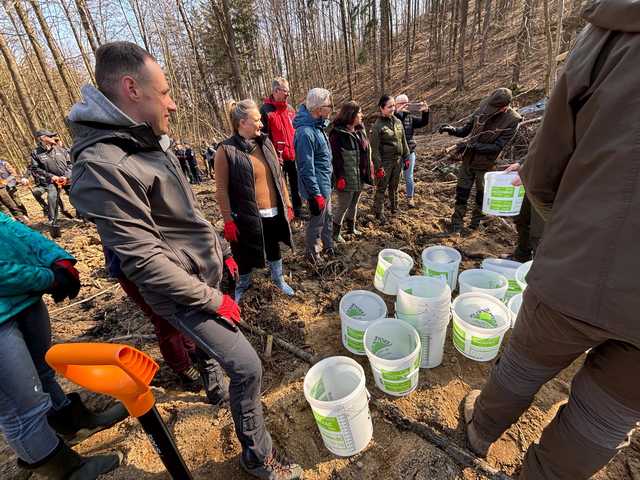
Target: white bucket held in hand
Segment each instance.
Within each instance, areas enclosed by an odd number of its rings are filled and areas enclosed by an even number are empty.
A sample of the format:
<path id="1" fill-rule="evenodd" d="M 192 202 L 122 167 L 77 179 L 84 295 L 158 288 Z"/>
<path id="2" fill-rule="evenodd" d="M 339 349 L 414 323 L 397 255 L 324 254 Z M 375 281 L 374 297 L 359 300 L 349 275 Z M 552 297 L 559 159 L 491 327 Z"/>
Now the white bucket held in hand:
<path id="1" fill-rule="evenodd" d="M 523 201 L 525 193 L 524 186 L 513 186 L 512 183 L 518 174 L 514 172 L 487 172 L 485 175 L 485 185 L 482 212 L 486 214 L 498 216 L 515 216 L 519 214 Z"/>
<path id="2" fill-rule="evenodd" d="M 395 295 L 397 291 L 398 283 L 409 276 L 410 272 L 414 265 L 413 259 L 407 253 L 394 249 L 384 249 L 379 252 L 377 266 L 375 272 L 374 285 L 377 290 L 389 295 Z"/>
<path id="3" fill-rule="evenodd" d="M 369 360 L 377 387 L 386 393 L 395 396 L 403 396 L 412 392 L 416 387 L 418 383 L 419 370 L 421 361 L 420 356 L 421 347 L 419 335 L 411 325 L 397 319 L 387 318 L 373 322 L 367 329 L 364 338 L 365 351 Z"/>
<path id="4" fill-rule="evenodd" d="M 451 247 L 443 246 L 431 246 L 424 249 L 421 256 L 422 260 L 424 276 L 442 278 L 448 283 L 451 290 L 455 290 L 458 274 L 459 267 L 461 260 L 461 255 L 457 250 Z"/>
<path id="5" fill-rule="evenodd" d="M 518 283 L 515 278 L 516 271 L 523 263 L 504 259 L 488 258 L 482 261 L 481 268 L 484 269 L 493 271 L 505 276 L 508 282 L 508 288 L 504 299 L 505 302 L 522 291 Z"/>
<path id="6" fill-rule="evenodd" d="M 307 373 L 304 380 L 304 394 L 307 401 L 310 405 L 319 430 L 326 448 L 334 454 L 340 456 L 349 456 L 357 454 L 368 445 L 372 437 L 373 427 L 368 404 L 369 399 L 365 384 L 366 380 L 363 368 L 355 361 L 347 357 L 338 356 L 324 359 L 313 366 Z"/>
<path id="7" fill-rule="evenodd" d="M 464 271 L 459 275 L 460 293 L 464 293 L 475 292 L 487 294 L 504 301 L 508 286 L 508 280 L 502 275 L 493 271 L 482 269 L 470 269 Z"/>
<path id="8" fill-rule="evenodd" d="M 511 325 L 513 329 L 518 315 L 523 301 L 523 294 L 521 293 L 512 297 L 509 301 L 507 305 L 510 311 L 511 315 Z"/>
<path id="9" fill-rule="evenodd" d="M 339 309 L 341 321 L 342 341 L 345 348 L 356 355 L 365 355 L 363 340 L 364 334 L 368 325 L 374 321 L 387 316 L 387 308 L 383 299 L 378 295 L 372 292 L 364 290 L 356 290 L 347 293 L 342 298 L 339 305 Z"/>
<path id="10" fill-rule="evenodd" d="M 527 286 L 526 277 L 532 265 L 533 261 L 532 260 L 522 264 L 517 270 L 515 276 L 516 281 L 520 286 L 523 293 Z"/>
<path id="11" fill-rule="evenodd" d="M 452 306 L 453 320 L 452 335 L 454 347 L 467 358 L 479 361 L 490 361 L 497 356 L 504 334 L 511 326 L 510 313 L 504 303 L 492 296 L 481 293 L 472 292 L 459 295 L 453 302 Z"/>

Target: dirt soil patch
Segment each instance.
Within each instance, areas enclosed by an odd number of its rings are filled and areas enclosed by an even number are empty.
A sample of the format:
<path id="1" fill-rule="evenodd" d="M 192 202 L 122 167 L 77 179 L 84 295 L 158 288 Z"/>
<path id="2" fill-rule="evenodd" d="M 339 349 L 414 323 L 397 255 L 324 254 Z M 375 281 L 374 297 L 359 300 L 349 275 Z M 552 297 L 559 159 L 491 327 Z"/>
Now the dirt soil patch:
<path id="1" fill-rule="evenodd" d="M 514 248 L 515 230 L 511 222 L 492 217 L 476 231 L 465 231 L 458 237 L 447 234 L 446 221 L 451 216 L 455 183 L 455 165 L 443 158 L 443 150 L 454 141 L 437 135 L 417 138 L 419 157 L 416 169 L 417 209 L 407 209 L 401 188 L 401 211 L 382 226 L 371 214 L 372 191 L 368 189 L 362 197 L 358 229 L 363 233 L 340 248 L 340 256 L 318 272 L 307 267 L 302 258 L 304 224 L 295 224 L 296 252 L 285 252 L 285 271 L 296 295 L 290 300 L 273 289 L 266 272 L 257 272 L 255 283 L 241 304 L 245 320 L 284 339 L 316 356 L 349 355 L 341 345 L 338 303 L 346 292 L 356 289 L 373 290 L 373 277 L 378 252 L 384 248 L 398 248 L 413 256 L 419 269 L 421 250 L 434 243 L 453 246 L 463 254 L 462 269 L 477 267 L 483 258 L 509 254 Z M 239 445 L 228 408 L 214 409 L 204 402 L 204 392 L 184 392 L 174 374 L 164 365 L 154 339 L 152 326 L 114 282 L 106 277 L 99 237 L 93 225 L 64 220 L 60 244 L 76 256 L 83 284 L 79 299 L 95 298 L 79 304 L 50 304 L 54 341 L 106 341 L 119 337 L 155 358 L 162 366 L 153 383 L 160 411 L 175 436 L 180 449 L 195 478 L 247 478 L 238 465 Z M 303 466 L 308 480 L 360 479 L 465 479 L 488 478 L 475 469 L 457 464 L 450 456 L 417 434 L 399 428 L 373 405 L 374 438 L 367 450 L 352 458 L 336 458 L 325 449 L 303 394 L 302 382 L 309 365 L 274 345 L 273 355 L 264 365 L 263 401 L 268 425 L 276 444 Z M 368 391 L 384 405 L 393 405 L 405 417 L 428 425 L 451 443 L 465 448 L 460 402 L 470 389 L 482 387 L 493 364 L 468 360 L 455 350 L 448 334 L 442 366 L 420 372 L 419 388 L 406 398 L 389 398 L 375 388 L 366 359 L 356 358 L 366 370 Z M 542 388 L 528 412 L 492 447 L 487 463 L 509 475 L 517 475 L 524 453 L 567 398 L 572 376 L 581 364 L 581 359 Z M 106 478 L 127 480 L 164 479 L 168 476 L 136 420 L 129 419 L 115 427 L 96 435 L 76 448 L 86 454 L 118 449 L 127 453 L 124 465 Z M 640 440 L 636 434 L 629 447 L 621 452 L 595 479 L 640 479 Z M 208 218 L 222 231 L 222 221 L 216 206 L 214 184 L 210 181 L 194 188 Z M 0 478 L 21 478 L 9 447 L 0 445 Z M 111 400 L 83 392 L 92 406 L 103 407 Z M 248 335 L 258 352 L 264 352 L 264 338 Z M 43 217 L 35 214 L 36 228 L 46 231 Z M 34 201 L 24 198 L 32 212 L 38 212 Z M 386 297 L 389 312 L 393 312 L 393 297 Z M 76 386 L 62 380 L 66 390 L 77 390 Z"/>

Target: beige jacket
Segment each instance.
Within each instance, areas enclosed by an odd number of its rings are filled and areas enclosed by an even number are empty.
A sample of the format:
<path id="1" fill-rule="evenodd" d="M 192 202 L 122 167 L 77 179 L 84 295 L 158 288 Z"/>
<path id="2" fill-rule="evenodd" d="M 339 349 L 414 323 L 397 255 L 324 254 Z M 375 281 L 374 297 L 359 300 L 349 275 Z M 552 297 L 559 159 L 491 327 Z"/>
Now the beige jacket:
<path id="1" fill-rule="evenodd" d="M 527 194 L 536 207 L 550 214 L 544 237 L 527 280 L 542 301 L 558 311 L 611 332 L 613 336 L 640 347 L 640 111 L 640 2 L 631 0 L 606 0 L 593 2 L 583 14 L 590 24 L 582 32 L 550 99 L 543 122 L 532 144 L 521 171 Z"/>

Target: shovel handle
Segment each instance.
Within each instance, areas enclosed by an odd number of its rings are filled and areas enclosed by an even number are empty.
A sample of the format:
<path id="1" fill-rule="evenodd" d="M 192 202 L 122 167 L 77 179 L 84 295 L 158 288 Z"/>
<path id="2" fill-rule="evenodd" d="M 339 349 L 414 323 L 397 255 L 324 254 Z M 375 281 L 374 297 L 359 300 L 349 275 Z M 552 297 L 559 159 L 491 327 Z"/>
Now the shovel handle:
<path id="1" fill-rule="evenodd" d="M 55 345 L 49 349 L 45 357 L 47 362 L 55 371 L 77 384 L 89 390 L 114 397 L 122 402 L 132 416 L 139 417 L 148 412 L 155 404 L 155 399 L 149 385 L 159 368 L 158 364 L 144 353 L 128 345 L 104 343 L 69 343 Z"/>

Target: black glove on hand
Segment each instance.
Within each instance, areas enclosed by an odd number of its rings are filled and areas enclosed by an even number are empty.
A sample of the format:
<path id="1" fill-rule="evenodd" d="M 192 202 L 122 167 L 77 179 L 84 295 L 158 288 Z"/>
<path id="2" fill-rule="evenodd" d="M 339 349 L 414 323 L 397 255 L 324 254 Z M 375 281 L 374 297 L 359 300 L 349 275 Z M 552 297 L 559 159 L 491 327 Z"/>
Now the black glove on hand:
<path id="1" fill-rule="evenodd" d="M 73 299 L 77 297 L 81 286 L 79 278 L 79 273 L 74 267 L 71 261 L 67 260 L 60 260 L 53 263 L 50 268 L 54 274 L 54 281 L 53 283 L 46 292 L 51 294 L 55 303 L 59 303 L 66 298 Z"/>
<path id="2" fill-rule="evenodd" d="M 441 125 L 438 130 L 438 133 L 443 134 L 441 133 L 446 133 L 450 135 L 452 135 L 455 130 L 456 130 L 455 127 L 453 127 L 449 125 Z"/>

